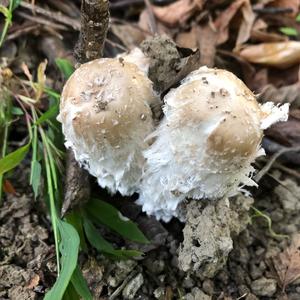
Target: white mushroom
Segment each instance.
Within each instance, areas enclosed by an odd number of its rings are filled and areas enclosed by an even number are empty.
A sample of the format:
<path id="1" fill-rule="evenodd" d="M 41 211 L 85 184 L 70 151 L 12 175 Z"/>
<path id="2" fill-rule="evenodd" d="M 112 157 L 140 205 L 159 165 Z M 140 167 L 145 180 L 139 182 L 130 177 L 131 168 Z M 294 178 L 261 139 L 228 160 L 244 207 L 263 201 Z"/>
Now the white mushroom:
<path id="1" fill-rule="evenodd" d="M 169 221 L 172 216 L 178 216 L 178 204 L 187 198 L 200 199 L 206 198 L 211 199 L 234 195 L 242 185 L 255 186 L 256 184 L 251 178 L 254 169 L 251 165 L 255 158 L 265 153 L 260 145 L 264 129 L 276 122 L 286 120 L 288 116 L 288 104 L 278 107 L 269 102 L 261 106 L 257 102 L 252 92 L 234 75 L 227 71 L 202 67 L 187 76 L 178 88 L 171 90 L 165 97 L 164 118 L 160 125 L 152 135 L 156 140 L 144 153 L 147 163 L 140 190 L 140 196 L 137 202 L 142 205 L 145 212 L 165 221 Z"/>
<path id="2" fill-rule="evenodd" d="M 117 58 L 122 58 L 126 61 L 134 64 L 138 66 L 140 70 L 141 70 L 146 74 L 148 74 L 148 72 L 150 64 L 150 58 L 147 57 L 140 48 L 136 47 L 127 53 L 122 53 L 117 56 Z"/>
<path id="3" fill-rule="evenodd" d="M 82 65 L 74 73 L 66 83 L 62 93 L 59 119 L 62 123 L 63 130 L 66 140 L 66 146 L 72 148 L 76 158 L 93 176 L 97 177 L 100 186 L 108 189 L 112 194 L 118 191 L 123 195 L 130 195 L 136 191 L 141 177 L 144 160 L 142 153 L 148 146 L 144 138 L 153 131 L 153 123 L 150 105 L 158 100 L 152 88 L 152 83 L 146 76 L 135 64 L 127 62 L 122 59 L 98 59 Z"/>

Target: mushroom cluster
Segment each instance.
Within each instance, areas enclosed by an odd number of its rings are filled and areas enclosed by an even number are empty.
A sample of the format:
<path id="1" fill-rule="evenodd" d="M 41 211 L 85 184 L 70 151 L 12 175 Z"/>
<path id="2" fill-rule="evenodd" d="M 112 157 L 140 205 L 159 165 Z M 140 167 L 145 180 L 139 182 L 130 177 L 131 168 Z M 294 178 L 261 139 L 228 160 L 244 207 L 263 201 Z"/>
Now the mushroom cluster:
<path id="1" fill-rule="evenodd" d="M 245 185 L 257 185 L 251 178 L 254 169 L 251 165 L 257 157 L 265 153 L 260 145 L 264 129 L 276 122 L 286 120 L 288 115 L 288 104 L 279 107 L 270 102 L 263 105 L 258 104 L 254 95 L 236 76 L 227 71 L 203 67 L 189 74 L 178 87 L 171 90 L 164 98 L 163 112 L 164 116 L 158 125 L 154 125 L 151 107 L 159 102 L 159 98 L 153 90 L 151 82 L 140 68 L 125 59 L 99 59 L 81 66 L 66 83 L 62 95 L 59 119 L 62 123 L 67 146 L 72 148 L 78 161 L 97 179 L 100 186 L 106 188 L 112 193 L 119 191 L 122 195 L 130 195 L 135 192 L 139 193 L 138 202 L 145 212 L 165 221 L 169 221 L 174 216 L 179 216 L 179 204 L 187 198 L 198 199 L 214 199 L 233 195 Z"/>

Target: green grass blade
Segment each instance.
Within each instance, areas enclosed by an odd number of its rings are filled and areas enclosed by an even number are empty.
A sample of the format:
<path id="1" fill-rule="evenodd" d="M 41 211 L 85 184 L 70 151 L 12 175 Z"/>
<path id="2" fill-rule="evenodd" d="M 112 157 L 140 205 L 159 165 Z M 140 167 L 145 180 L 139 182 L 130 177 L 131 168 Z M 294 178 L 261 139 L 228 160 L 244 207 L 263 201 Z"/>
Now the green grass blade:
<path id="1" fill-rule="evenodd" d="M 22 0 L 11 0 L 12 4 L 12 10 L 15 10 L 20 4 Z"/>
<path id="2" fill-rule="evenodd" d="M 41 180 L 41 169 L 42 171 L 41 165 L 38 161 L 34 160 L 32 160 L 31 165 L 31 174 L 30 183 L 32 186 L 34 192 L 34 196 L 35 198 L 38 196 L 39 192 L 39 188 Z"/>
<path id="3" fill-rule="evenodd" d="M 45 86 L 44 91 L 44 92 L 49 96 L 56 100 L 59 100 L 60 98 L 60 94 L 53 90 L 53 89 L 46 87 Z"/>
<path id="4" fill-rule="evenodd" d="M 48 161 L 50 166 L 50 170 L 54 186 L 55 191 L 58 187 L 58 180 L 56 170 L 55 161 L 53 157 L 53 154 L 50 148 L 49 143 L 49 139 L 42 129 L 40 131 L 42 137 L 44 148 L 45 146 L 48 157 Z"/>
<path id="5" fill-rule="evenodd" d="M 11 108 L 11 112 L 13 115 L 20 116 L 24 115 L 24 113 L 22 109 L 18 107 L 14 106 Z"/>
<path id="6" fill-rule="evenodd" d="M 83 226 L 83 222 L 82 218 L 78 212 L 73 211 L 67 215 L 65 216 L 66 221 L 74 227 L 79 235 L 80 239 L 80 243 L 81 249 L 82 250 L 86 252 L 88 250 L 84 234 Z"/>
<path id="7" fill-rule="evenodd" d="M 106 254 L 110 257 L 116 259 L 127 259 L 131 257 L 142 256 L 143 254 L 142 252 L 134 250 L 115 250 L 111 244 L 103 238 L 97 230 L 89 219 L 85 218 L 84 219 L 83 221 L 85 233 L 90 244 L 100 252 Z"/>
<path id="8" fill-rule="evenodd" d="M 20 164 L 27 154 L 30 147 L 30 143 L 29 143 L 24 146 L 7 155 L 1 159 L 0 160 L 0 176 L 1 176 L 5 173 L 13 169 Z"/>
<path id="9" fill-rule="evenodd" d="M 116 208 L 109 204 L 105 202 L 98 199 L 92 199 L 86 206 L 87 212 L 95 219 L 109 228 L 115 231 L 125 238 L 135 242 L 144 243 L 150 243 L 135 223 L 124 217 Z"/>
<path id="10" fill-rule="evenodd" d="M 73 226 L 63 221 L 58 220 L 58 226 L 61 237 L 60 247 L 61 257 L 61 271 L 54 285 L 49 292 L 45 296 L 44 300 L 59 300 L 63 298 L 64 293 L 67 288 L 70 281 L 73 273 L 77 265 L 77 261 L 79 249 L 79 245 L 80 241 L 77 233 Z"/>
<path id="11" fill-rule="evenodd" d="M 71 76 L 75 69 L 74 67 L 69 60 L 60 58 L 57 58 L 55 61 L 56 64 L 64 76 L 66 80 L 67 79 Z"/>
<path id="12" fill-rule="evenodd" d="M 57 116 L 57 115 L 59 111 L 59 106 L 57 105 L 55 105 L 53 106 L 40 116 L 37 120 L 35 124 L 37 125 L 41 125 L 44 122 Z"/>
<path id="13" fill-rule="evenodd" d="M 288 36 L 297 36 L 298 34 L 298 32 L 296 28 L 290 27 L 282 27 L 278 29 L 280 30 L 280 32 Z"/>
<path id="14" fill-rule="evenodd" d="M 82 300 L 81 297 L 80 297 L 72 283 L 70 283 L 67 288 L 64 294 L 63 299 L 64 300 Z"/>
<path id="15" fill-rule="evenodd" d="M 89 289 L 86 281 L 82 274 L 82 273 L 80 269 L 77 264 L 77 266 L 71 278 L 71 281 L 77 293 L 85 300 L 93 300 L 92 294 L 91 293 Z"/>

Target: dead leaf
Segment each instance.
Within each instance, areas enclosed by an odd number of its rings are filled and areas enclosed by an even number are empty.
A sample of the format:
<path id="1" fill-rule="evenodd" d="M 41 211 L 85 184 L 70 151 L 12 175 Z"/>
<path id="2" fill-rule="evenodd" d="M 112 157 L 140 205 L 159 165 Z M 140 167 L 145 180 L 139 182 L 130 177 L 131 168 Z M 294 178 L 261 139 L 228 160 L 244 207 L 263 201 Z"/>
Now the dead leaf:
<path id="1" fill-rule="evenodd" d="M 272 126 L 265 131 L 266 136 L 270 137 L 273 140 L 283 145 L 288 146 L 296 146 L 300 145 L 300 110 L 296 109 L 297 110 L 291 110 L 289 114 L 289 118 L 288 121 L 284 122 L 280 122 Z"/>
<path id="2" fill-rule="evenodd" d="M 191 31 L 178 34 L 176 41 L 179 46 L 192 49 L 199 48 L 200 52 L 200 57 L 201 57 L 200 61 L 201 65 L 206 65 L 210 67 L 214 67 L 214 61 L 216 49 L 216 45 L 217 33 L 213 28 L 212 24 L 208 23 L 201 26 L 196 25 L 192 26 Z"/>
<path id="3" fill-rule="evenodd" d="M 240 8 L 245 2 L 245 0 L 238 0 L 233 2 L 230 6 L 219 15 L 215 21 L 214 24 L 218 32 L 217 45 L 224 43 L 228 40 L 229 34 L 229 24 Z"/>
<path id="4" fill-rule="evenodd" d="M 209 67 L 213 67 L 214 65 L 215 56 L 216 52 L 217 32 L 212 27 L 210 23 L 208 23 L 205 25 L 197 28 L 198 33 L 198 37 L 200 54 L 200 59 L 201 65 L 206 65 Z"/>
<path id="5" fill-rule="evenodd" d="M 28 285 L 27 286 L 28 289 L 33 289 L 39 284 L 40 280 L 40 276 L 37 274 L 35 274 L 31 279 Z"/>
<path id="6" fill-rule="evenodd" d="M 249 38 L 251 34 L 251 30 L 254 24 L 254 23 L 256 16 L 253 11 L 251 5 L 250 0 L 246 1 L 245 2 L 242 7 L 241 10 L 243 17 L 238 34 L 238 36 L 236 42 L 236 47 L 237 47 L 246 42 Z"/>
<path id="7" fill-rule="evenodd" d="M 151 35 L 146 32 L 138 27 L 138 25 L 133 25 L 129 23 L 130 24 L 112 24 L 110 28 L 111 28 L 112 31 L 129 50 L 131 50 L 136 47 L 146 38 Z"/>
<path id="8" fill-rule="evenodd" d="M 197 50 L 195 52 L 191 52 L 193 53 L 187 57 L 183 58 L 181 62 L 181 68 L 174 78 L 171 78 L 170 81 L 165 84 L 162 95 L 163 94 L 167 92 L 171 87 L 177 84 L 182 80 L 190 73 L 195 70 L 199 68 L 201 64 L 200 63 L 201 58 L 200 57 L 200 52 L 201 51 Z M 179 50 L 180 52 L 180 47 Z"/>
<path id="9" fill-rule="evenodd" d="M 294 41 L 286 41 L 288 42 L 267 43 L 263 43 L 256 45 L 249 45 L 238 51 L 240 56 L 249 62 L 271 66 L 284 69 L 289 67 L 295 64 L 300 63 L 300 42 Z"/>
<path id="10" fill-rule="evenodd" d="M 286 286 L 290 284 L 300 277 L 300 234 L 296 234 L 292 239 L 291 245 L 282 252 L 276 256 L 272 258 L 272 263 L 276 274 L 275 274 L 279 284 L 283 291 L 285 290 Z"/>
<path id="11" fill-rule="evenodd" d="M 260 92 L 258 99 L 262 102 L 272 101 L 272 102 L 280 104 L 285 103 L 290 103 L 292 108 L 296 109 L 300 109 L 300 86 L 299 82 L 298 82 L 291 85 L 289 85 L 278 88 L 272 84 L 268 84 L 263 87 Z"/>
<path id="12" fill-rule="evenodd" d="M 16 195 L 16 191 L 12 184 L 9 180 L 5 179 L 3 183 L 3 189 L 5 193 Z"/>
<path id="13" fill-rule="evenodd" d="M 276 42 L 287 41 L 289 40 L 288 37 L 280 34 L 257 30 L 251 30 L 251 39 L 256 41 L 263 42 L 267 42 L 265 43 L 272 42 Z"/>
<path id="14" fill-rule="evenodd" d="M 263 42 L 274 42 L 287 41 L 288 39 L 288 37 L 281 34 L 276 33 L 267 31 L 268 27 L 268 24 L 263 20 L 259 18 L 254 23 L 251 32 L 251 39 L 256 41 Z"/>
<path id="15" fill-rule="evenodd" d="M 144 31 L 149 33 L 149 35 L 152 31 L 151 24 L 150 26 L 151 22 L 147 9 L 144 9 L 140 15 L 139 17 L 138 26 Z M 160 35 L 167 34 L 165 35 L 171 36 L 169 29 L 160 22 L 158 21 L 156 25 L 157 25 L 157 34 Z"/>
<path id="16" fill-rule="evenodd" d="M 37 72 L 37 82 L 35 92 L 36 93 L 35 98 L 36 102 L 38 102 L 42 96 L 42 95 L 44 92 L 46 81 L 46 77 L 45 73 L 47 65 L 47 59 L 39 64 Z"/>
<path id="17" fill-rule="evenodd" d="M 203 7 L 204 1 L 200 0 L 179 0 L 169 5 L 163 6 L 156 6 L 152 5 L 152 9 L 154 14 L 158 20 L 170 27 L 174 27 L 178 24 L 181 24 L 185 22 L 197 11 L 201 11 Z"/>
<path id="18" fill-rule="evenodd" d="M 191 30 L 187 32 L 179 32 L 176 38 L 176 43 L 181 47 L 187 48 L 194 49 L 198 47 L 198 40 L 197 42 L 198 37 L 198 33 L 197 26 L 192 26 Z"/>

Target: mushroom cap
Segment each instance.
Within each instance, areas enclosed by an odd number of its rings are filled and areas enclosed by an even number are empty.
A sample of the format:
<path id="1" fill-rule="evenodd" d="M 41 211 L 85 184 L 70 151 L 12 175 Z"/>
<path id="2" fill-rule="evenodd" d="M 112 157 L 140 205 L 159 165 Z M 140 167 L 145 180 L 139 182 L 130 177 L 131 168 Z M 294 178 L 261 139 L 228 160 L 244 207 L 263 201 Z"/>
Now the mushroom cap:
<path id="1" fill-rule="evenodd" d="M 62 94 L 60 108 L 60 114 L 58 118 L 63 124 L 63 130 L 67 141 L 66 145 L 72 148 L 78 161 L 82 163 L 92 175 L 96 176 L 100 185 L 107 188 L 113 193 L 118 191 L 126 195 L 134 192 L 142 170 L 144 160 L 141 151 L 147 147 L 145 140 L 146 136 L 154 129 L 150 104 L 156 101 L 157 97 L 152 88 L 152 83 L 137 66 L 122 59 L 106 59 L 95 60 L 82 65 L 74 72 L 65 85 Z"/>
<path id="2" fill-rule="evenodd" d="M 255 152 L 262 138 L 262 131 L 260 128 L 260 121 L 265 115 L 261 110 L 254 95 L 245 85 L 241 80 L 231 73 L 225 70 L 215 69 L 211 69 L 204 67 L 188 76 L 177 89 L 172 90 L 165 98 L 166 105 L 165 110 L 166 115 L 176 113 L 176 117 L 170 118 L 169 127 L 176 128 L 204 124 L 217 119 L 216 124 L 219 124 L 209 134 L 207 142 L 207 151 L 212 155 L 219 156 L 225 159 L 231 159 L 237 156 L 246 157 Z"/>
<path id="3" fill-rule="evenodd" d="M 165 117 L 153 135 L 157 139 L 144 153 L 147 162 L 140 190 L 140 197 L 138 201 L 146 212 L 167 221 L 173 216 L 178 216 L 178 204 L 187 198 L 200 199 L 206 198 L 215 199 L 235 194 L 238 190 L 239 185 L 257 185 L 250 177 L 254 170 L 251 164 L 257 156 L 261 155 L 265 152 L 259 147 L 263 134 L 263 129 L 275 122 L 287 119 L 288 111 L 288 106 L 276 107 L 271 102 L 262 106 L 258 104 L 252 92 L 233 74 L 227 71 L 202 67 L 187 76 L 176 89 L 171 90 L 164 98 L 165 103 L 164 110 Z"/>

